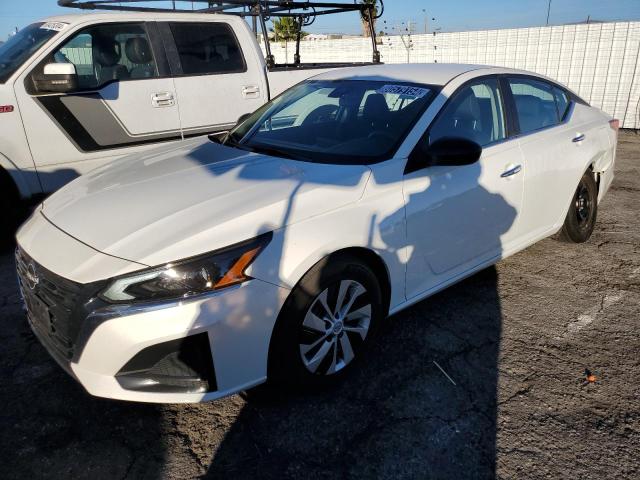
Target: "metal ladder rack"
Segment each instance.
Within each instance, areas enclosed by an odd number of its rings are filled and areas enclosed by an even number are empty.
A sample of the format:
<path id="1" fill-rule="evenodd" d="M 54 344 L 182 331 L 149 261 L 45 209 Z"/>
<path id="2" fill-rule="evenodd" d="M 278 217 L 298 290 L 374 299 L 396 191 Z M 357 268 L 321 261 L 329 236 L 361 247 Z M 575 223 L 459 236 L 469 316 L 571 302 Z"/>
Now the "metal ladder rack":
<path id="1" fill-rule="evenodd" d="M 102 10 L 159 13 L 202 13 L 234 15 L 253 19 L 253 30 L 257 34 L 257 24 L 260 24 L 265 46 L 267 67 L 272 68 L 276 66 L 275 58 L 271 51 L 266 23 L 272 17 L 296 19 L 296 50 L 293 66 L 301 66 L 300 45 L 302 28 L 313 24 L 318 16 L 350 12 L 357 12 L 369 19 L 368 23 L 373 51 L 372 63 L 381 63 L 380 53 L 377 47 L 376 34 L 373 21 L 381 17 L 384 11 L 384 0 L 378 0 L 381 8 L 375 13 L 376 6 L 372 4 L 359 3 L 355 0 L 351 3 L 337 2 L 290 0 L 226 0 L 222 1 L 200 0 L 58 0 L 58 6 L 88 10 Z M 194 8 L 197 3 L 203 8 Z"/>

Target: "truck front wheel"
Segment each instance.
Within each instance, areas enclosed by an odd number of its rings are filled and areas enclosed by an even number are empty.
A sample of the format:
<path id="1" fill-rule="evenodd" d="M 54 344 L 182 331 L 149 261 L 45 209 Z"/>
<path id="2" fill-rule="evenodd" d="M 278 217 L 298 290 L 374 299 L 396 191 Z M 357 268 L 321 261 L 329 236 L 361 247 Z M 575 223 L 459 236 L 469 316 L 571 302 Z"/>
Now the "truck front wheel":
<path id="1" fill-rule="evenodd" d="M 0 169 L 0 249 L 4 250 L 13 245 L 15 232 L 25 213 L 25 207 L 20 200 L 17 190 L 11 178 L 4 170 Z"/>

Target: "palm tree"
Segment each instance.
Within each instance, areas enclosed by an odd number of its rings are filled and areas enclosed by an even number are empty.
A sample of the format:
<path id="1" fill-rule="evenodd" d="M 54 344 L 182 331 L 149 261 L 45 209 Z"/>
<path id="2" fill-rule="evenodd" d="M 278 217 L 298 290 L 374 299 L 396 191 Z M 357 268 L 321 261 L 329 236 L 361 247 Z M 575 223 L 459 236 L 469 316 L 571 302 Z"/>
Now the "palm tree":
<path id="1" fill-rule="evenodd" d="M 274 41 L 289 41 L 296 40 L 298 28 L 297 21 L 294 17 L 283 17 L 273 20 L 273 27 L 271 30 L 274 34 Z M 309 33 L 302 31 L 301 33 L 301 37 L 305 37 Z"/>
<path id="2" fill-rule="evenodd" d="M 361 19 L 363 31 L 363 35 L 366 37 L 370 37 L 369 18 L 369 10 L 361 10 Z M 371 9 L 372 21 L 375 30 L 375 25 L 376 21 L 375 16 L 377 16 L 378 12 L 377 0 L 360 0 L 362 4 L 367 5 L 371 5 L 374 7 Z"/>

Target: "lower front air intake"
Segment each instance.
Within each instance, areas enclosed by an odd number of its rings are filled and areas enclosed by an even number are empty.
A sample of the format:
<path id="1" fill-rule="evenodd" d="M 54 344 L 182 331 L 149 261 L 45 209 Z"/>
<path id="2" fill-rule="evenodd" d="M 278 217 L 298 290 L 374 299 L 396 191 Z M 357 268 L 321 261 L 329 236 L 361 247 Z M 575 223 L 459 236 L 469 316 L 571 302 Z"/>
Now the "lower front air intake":
<path id="1" fill-rule="evenodd" d="M 145 348 L 137 354 L 117 373 L 116 378 L 122 388 L 129 390 L 160 393 L 205 393 L 217 390 L 214 365 L 207 333 L 202 333 L 195 335 L 162 343 Z"/>

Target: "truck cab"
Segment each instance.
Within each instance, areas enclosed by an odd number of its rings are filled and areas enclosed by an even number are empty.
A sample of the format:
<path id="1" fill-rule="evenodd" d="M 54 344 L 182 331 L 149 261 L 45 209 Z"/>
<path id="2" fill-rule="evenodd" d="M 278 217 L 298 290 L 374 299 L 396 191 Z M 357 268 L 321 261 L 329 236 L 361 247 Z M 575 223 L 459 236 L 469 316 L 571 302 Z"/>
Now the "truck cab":
<path id="1" fill-rule="evenodd" d="M 253 31 L 242 17 L 236 15 L 186 12 L 142 12 L 121 11 L 57 16 L 29 25 L 0 47 L 0 208 L 7 213 L 26 200 L 36 200 L 56 190 L 74 178 L 118 158 L 162 143 L 179 141 L 189 137 L 225 132 L 239 120 L 294 84 L 331 69 L 355 64 L 318 64 L 268 65 Z"/>
<path id="2" fill-rule="evenodd" d="M 125 12 L 58 16 L 29 25 L 0 48 L 0 175 L 3 195 L 25 199 L 52 192 L 73 178 L 117 158 L 163 142 L 179 141 L 186 137 L 223 131 L 235 124 L 240 116 L 255 110 L 269 99 L 269 95 L 264 58 L 252 32 L 241 18 L 227 15 L 146 13 Z"/>

